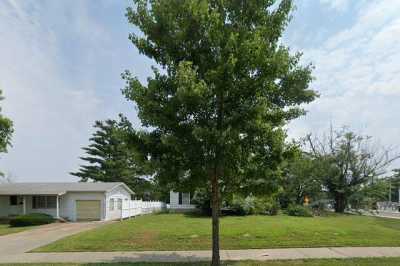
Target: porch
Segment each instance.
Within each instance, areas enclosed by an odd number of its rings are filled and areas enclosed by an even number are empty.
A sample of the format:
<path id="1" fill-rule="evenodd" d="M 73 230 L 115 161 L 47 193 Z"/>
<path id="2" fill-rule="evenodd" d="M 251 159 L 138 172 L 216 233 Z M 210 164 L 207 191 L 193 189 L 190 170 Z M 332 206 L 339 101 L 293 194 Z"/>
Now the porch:
<path id="1" fill-rule="evenodd" d="M 183 192 L 178 192 L 170 191 L 170 201 L 168 205 L 167 206 L 168 209 L 174 212 L 190 212 L 196 210 L 196 206 L 191 203 L 191 195 L 188 191 L 187 193 Z"/>
<path id="2" fill-rule="evenodd" d="M 57 195 L 0 195 L 0 217 L 5 217 L 21 215 L 32 213 L 42 213 L 50 215 L 57 219 L 61 218 L 60 214 L 61 206 L 60 208 L 61 199 L 61 195 L 55 194 Z"/>

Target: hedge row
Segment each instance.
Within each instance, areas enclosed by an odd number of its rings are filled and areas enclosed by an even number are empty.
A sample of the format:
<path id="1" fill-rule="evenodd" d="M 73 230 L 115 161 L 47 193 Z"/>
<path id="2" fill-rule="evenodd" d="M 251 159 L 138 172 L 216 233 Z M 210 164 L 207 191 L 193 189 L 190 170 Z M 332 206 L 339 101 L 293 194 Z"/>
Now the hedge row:
<path id="1" fill-rule="evenodd" d="M 21 215 L 11 219 L 9 222 L 10 226 L 15 227 L 31 226 L 47 224 L 53 223 L 56 220 L 51 216 L 46 214 L 40 213 L 33 213 L 31 214 Z"/>

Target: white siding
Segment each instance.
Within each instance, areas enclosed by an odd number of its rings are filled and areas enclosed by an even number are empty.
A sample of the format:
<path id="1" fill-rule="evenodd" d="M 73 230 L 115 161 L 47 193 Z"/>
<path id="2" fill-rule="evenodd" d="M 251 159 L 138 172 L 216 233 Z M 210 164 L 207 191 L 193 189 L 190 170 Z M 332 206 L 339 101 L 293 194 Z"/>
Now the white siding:
<path id="1" fill-rule="evenodd" d="M 131 195 L 129 191 L 124 187 L 123 186 L 119 186 L 114 189 L 106 194 L 106 220 L 114 220 L 123 218 L 126 215 L 123 215 L 123 210 L 129 209 L 130 199 L 131 201 Z M 114 210 L 110 210 L 110 198 L 114 199 Z M 121 211 L 118 207 L 118 200 L 122 200 L 122 209 Z"/>
<path id="2" fill-rule="evenodd" d="M 190 193 L 182 193 L 182 202 L 183 203 L 179 204 L 179 193 L 177 192 L 170 191 L 170 200 L 169 209 L 173 211 L 192 211 L 196 209 L 196 206 L 190 203 Z"/>
<path id="3" fill-rule="evenodd" d="M 10 202 L 9 197 L 11 196 L 0 196 L 0 215 L 1 217 L 5 217 L 15 215 L 19 215 L 23 214 L 23 205 L 11 206 L 10 207 Z M 26 202 L 26 212 L 27 214 L 32 213 L 43 213 L 51 215 L 55 217 L 56 215 L 56 210 L 55 208 L 47 209 L 33 209 L 32 202 L 32 196 L 26 196 L 25 195 Z M 24 196 L 20 196 L 21 198 L 24 197 Z"/>
<path id="4" fill-rule="evenodd" d="M 22 213 L 22 205 L 10 206 L 10 196 L 0 196 L 0 216 L 2 217 L 6 217 L 12 215 L 18 215 Z"/>
<path id="5" fill-rule="evenodd" d="M 170 191 L 170 205 L 179 205 L 179 193 L 177 192 Z"/>
<path id="6" fill-rule="evenodd" d="M 42 213 L 50 215 L 54 217 L 56 217 L 56 212 L 57 214 L 56 208 L 42 209 L 33 209 L 32 196 L 25 196 L 26 198 L 26 212 L 27 214 L 32 213 Z M 23 212 L 22 207 L 21 209 L 21 215 Z M 51 195 L 55 197 L 57 196 L 53 195 Z"/>
<path id="7" fill-rule="evenodd" d="M 76 221 L 77 217 L 76 216 L 76 201 L 79 200 L 100 200 L 102 208 L 101 213 L 101 220 L 105 220 L 106 219 L 105 200 L 105 193 L 101 192 L 70 192 L 66 194 L 61 196 L 60 205 L 60 216 L 68 220 L 75 221 Z"/>
<path id="8" fill-rule="evenodd" d="M 8 215 L 9 209 L 8 211 L 9 201 L 8 196 L 0 196 L 0 217 L 4 217 L 8 216 Z"/>
<path id="9" fill-rule="evenodd" d="M 103 192 L 69 192 L 63 195 L 59 196 L 59 216 L 67 220 L 76 221 L 76 201 L 81 200 L 97 200 L 101 201 L 101 220 L 112 220 L 119 219 L 130 216 L 131 193 L 122 185 L 115 188 L 111 191 L 107 193 Z M 0 196 L 0 217 L 4 217 L 12 215 L 19 215 L 23 213 L 23 205 L 10 206 L 9 196 Z M 45 213 L 55 217 L 57 213 L 56 208 L 46 209 L 32 209 L 32 196 L 26 196 L 26 213 Z M 109 211 L 109 203 L 111 198 L 113 198 L 115 203 L 115 207 L 113 211 Z M 118 207 L 118 200 L 122 200 L 122 211 Z M 127 213 L 123 213 L 124 210 Z"/>

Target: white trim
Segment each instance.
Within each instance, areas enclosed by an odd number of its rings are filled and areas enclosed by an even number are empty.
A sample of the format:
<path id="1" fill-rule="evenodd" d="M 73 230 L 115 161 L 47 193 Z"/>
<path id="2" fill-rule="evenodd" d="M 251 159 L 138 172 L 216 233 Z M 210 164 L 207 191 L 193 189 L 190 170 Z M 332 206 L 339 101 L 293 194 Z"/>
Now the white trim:
<path id="1" fill-rule="evenodd" d="M 26 215 L 26 195 L 24 195 L 23 198 L 23 215 Z"/>
<path id="2" fill-rule="evenodd" d="M 130 194 L 135 195 L 135 194 L 125 183 L 121 183 L 116 185 L 115 186 L 108 190 L 106 190 L 106 194 L 107 193 L 111 192 L 121 186 L 123 186 Z"/>
<path id="3" fill-rule="evenodd" d="M 59 195 L 57 195 L 56 198 L 56 218 L 59 219 L 60 218 L 59 205 Z"/>

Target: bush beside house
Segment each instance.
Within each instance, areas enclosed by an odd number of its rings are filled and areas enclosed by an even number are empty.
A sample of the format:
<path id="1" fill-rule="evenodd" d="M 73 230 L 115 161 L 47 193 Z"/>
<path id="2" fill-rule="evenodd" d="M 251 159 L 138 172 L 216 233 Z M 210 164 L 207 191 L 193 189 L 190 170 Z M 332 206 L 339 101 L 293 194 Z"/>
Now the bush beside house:
<path id="1" fill-rule="evenodd" d="M 280 208 L 279 203 L 275 199 L 271 198 L 266 198 L 251 196 L 245 198 L 241 197 L 234 197 L 229 207 L 235 215 L 277 215 Z"/>
<path id="2" fill-rule="evenodd" d="M 235 195 L 234 194 L 230 200 L 225 200 L 222 207 L 221 211 L 223 215 L 277 215 L 280 209 L 279 202 L 275 198 L 271 197 L 258 197 L 250 195 L 246 197 Z M 211 208 L 210 199 L 207 193 L 203 191 L 196 191 L 195 195 L 192 202 L 196 205 L 203 215 L 211 216 Z"/>
<path id="3" fill-rule="evenodd" d="M 40 213 L 33 213 L 31 214 L 21 215 L 11 219 L 9 222 L 10 226 L 15 227 L 31 226 L 49 224 L 54 222 L 56 220 L 51 216 L 46 214 Z"/>

